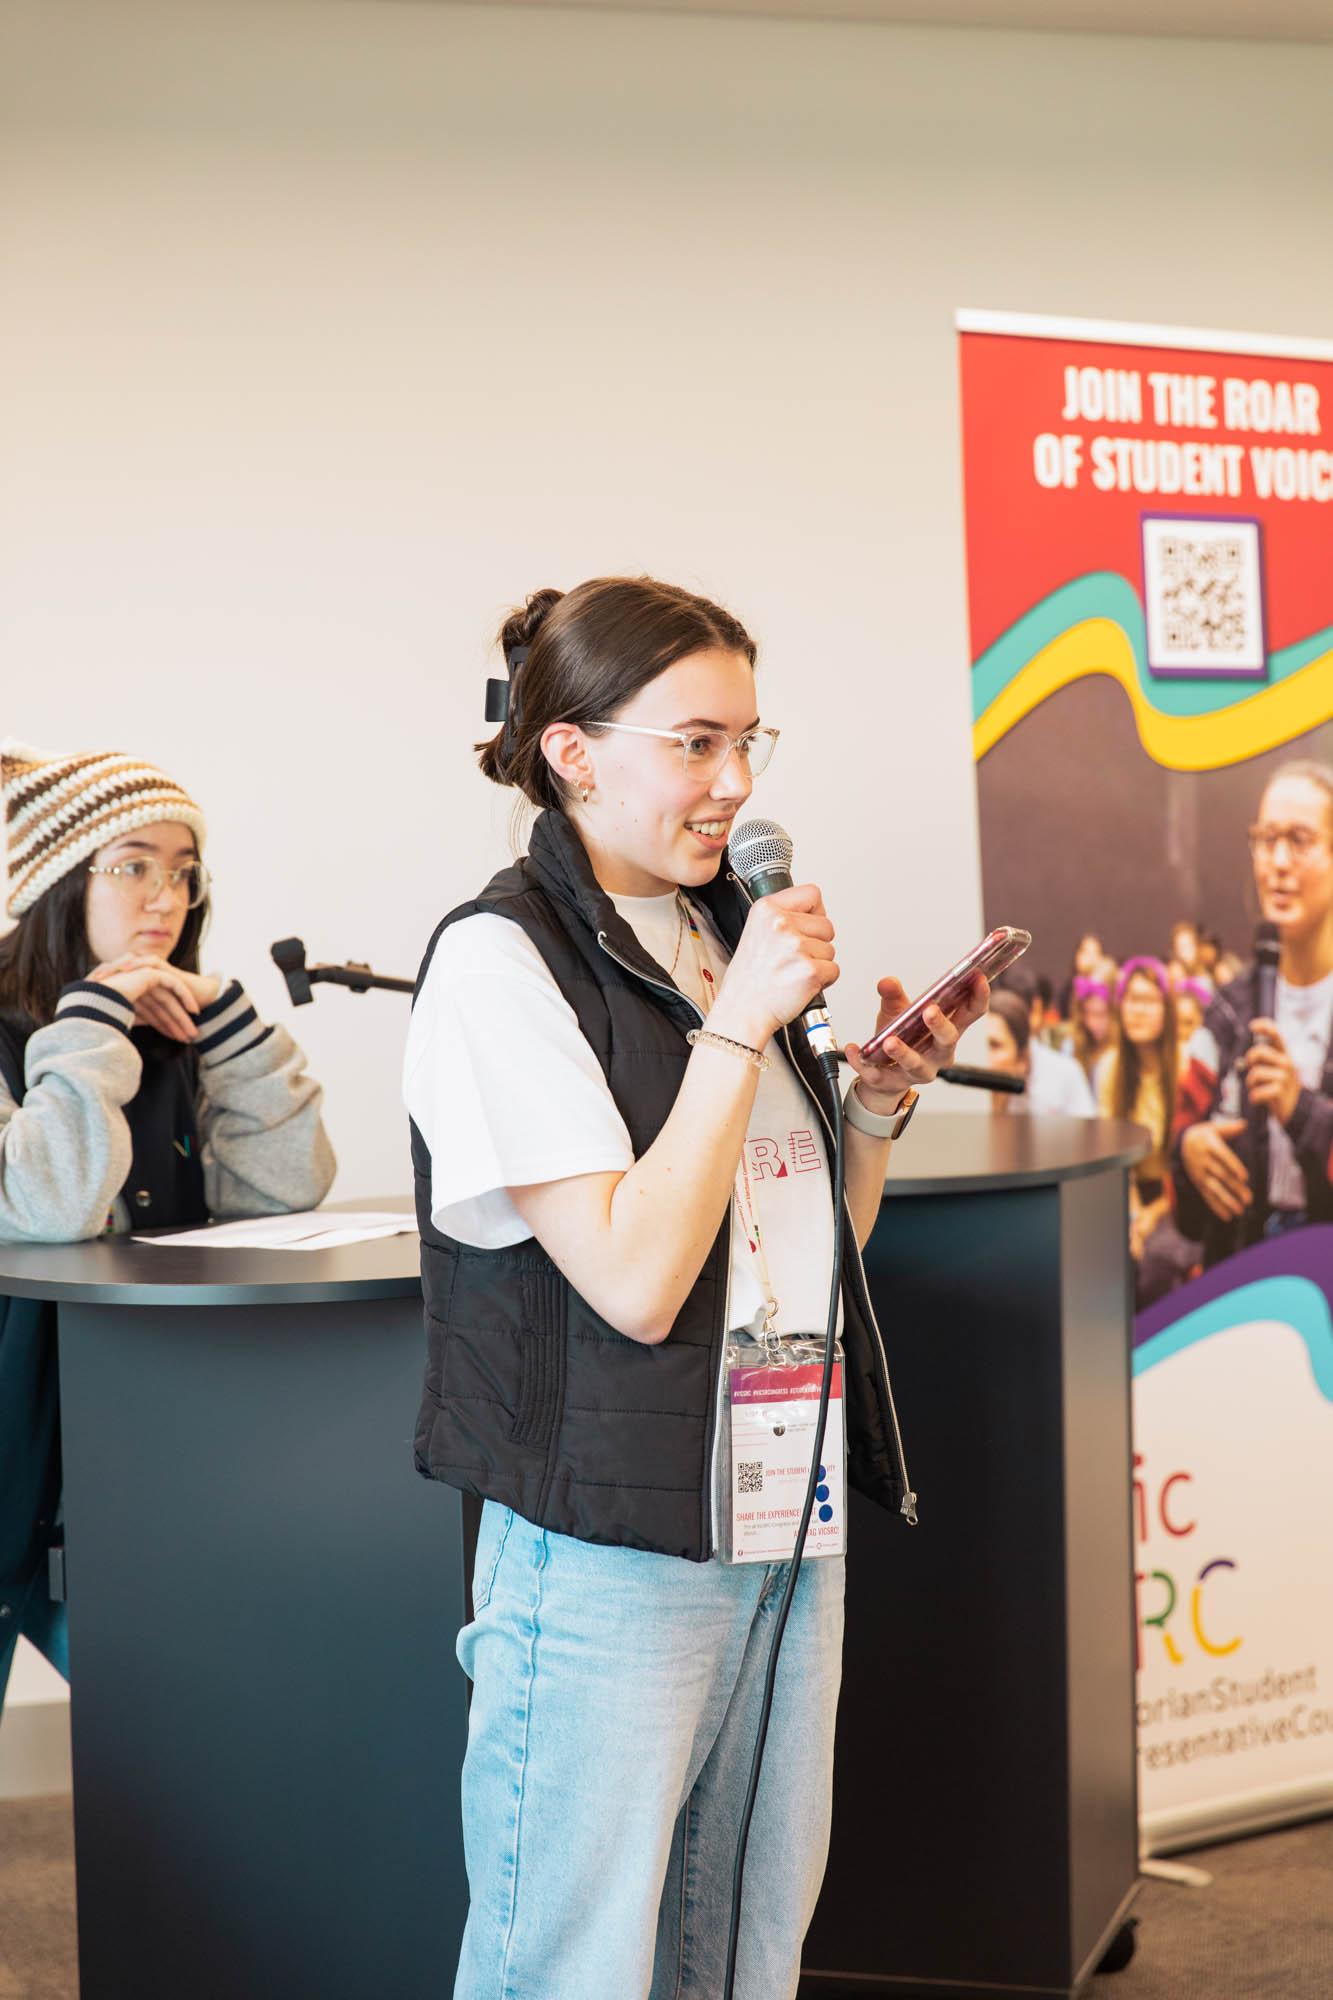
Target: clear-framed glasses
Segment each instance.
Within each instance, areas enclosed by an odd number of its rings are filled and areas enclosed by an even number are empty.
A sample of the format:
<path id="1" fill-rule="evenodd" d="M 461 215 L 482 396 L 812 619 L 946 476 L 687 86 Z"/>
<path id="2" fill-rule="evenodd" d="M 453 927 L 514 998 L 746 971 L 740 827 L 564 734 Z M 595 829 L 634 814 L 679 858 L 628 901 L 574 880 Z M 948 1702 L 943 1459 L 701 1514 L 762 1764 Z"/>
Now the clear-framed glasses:
<path id="1" fill-rule="evenodd" d="M 683 766 L 687 775 L 702 782 L 710 781 L 718 775 L 733 752 L 752 777 L 760 775 L 768 766 L 780 733 L 776 728 L 756 727 L 733 739 L 720 729 L 668 730 L 611 721 L 589 722 L 588 728 L 609 729 L 675 741 L 681 746 Z"/>
<path id="2" fill-rule="evenodd" d="M 119 891 L 128 898 L 151 900 L 160 894 L 164 885 L 169 886 L 174 896 L 184 896 L 189 908 L 198 907 L 208 894 L 211 879 L 205 865 L 200 860 L 166 869 L 156 858 L 136 856 L 110 866 L 89 865 L 88 874 L 111 878 Z"/>
<path id="3" fill-rule="evenodd" d="M 1266 860 L 1274 856 L 1279 845 L 1285 841 L 1292 860 L 1298 864 L 1306 862 L 1326 839 L 1316 829 L 1302 825 L 1271 825 L 1257 824 L 1248 829 L 1247 838 L 1251 853 Z"/>

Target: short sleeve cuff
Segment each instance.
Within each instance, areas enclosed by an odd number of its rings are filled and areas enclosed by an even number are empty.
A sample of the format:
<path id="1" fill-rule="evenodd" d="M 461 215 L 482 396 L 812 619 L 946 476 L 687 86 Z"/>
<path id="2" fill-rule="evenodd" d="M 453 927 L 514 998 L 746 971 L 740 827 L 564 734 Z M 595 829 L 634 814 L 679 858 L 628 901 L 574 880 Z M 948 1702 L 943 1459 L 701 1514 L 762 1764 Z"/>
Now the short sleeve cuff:
<path id="1" fill-rule="evenodd" d="M 56 1018 L 63 1021 L 74 1019 L 92 1020 L 116 1029 L 128 1037 L 134 1021 L 134 1005 L 117 991 L 94 981 L 76 981 L 69 984 L 62 991 L 56 1007 Z"/>

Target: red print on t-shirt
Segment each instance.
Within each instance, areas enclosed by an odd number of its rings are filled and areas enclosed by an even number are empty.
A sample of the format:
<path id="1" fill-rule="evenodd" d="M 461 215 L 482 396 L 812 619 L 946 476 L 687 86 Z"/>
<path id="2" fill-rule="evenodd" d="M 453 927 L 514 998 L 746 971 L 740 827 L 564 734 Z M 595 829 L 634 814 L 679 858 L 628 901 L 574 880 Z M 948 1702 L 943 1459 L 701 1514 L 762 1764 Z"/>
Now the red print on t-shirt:
<path id="1" fill-rule="evenodd" d="M 813 1132 L 807 1129 L 790 1131 L 783 1141 L 765 1137 L 751 1138 L 747 1144 L 747 1155 L 751 1178 L 756 1182 L 768 1177 L 775 1179 L 787 1178 L 790 1172 L 801 1173 L 822 1170 L 823 1162 Z"/>

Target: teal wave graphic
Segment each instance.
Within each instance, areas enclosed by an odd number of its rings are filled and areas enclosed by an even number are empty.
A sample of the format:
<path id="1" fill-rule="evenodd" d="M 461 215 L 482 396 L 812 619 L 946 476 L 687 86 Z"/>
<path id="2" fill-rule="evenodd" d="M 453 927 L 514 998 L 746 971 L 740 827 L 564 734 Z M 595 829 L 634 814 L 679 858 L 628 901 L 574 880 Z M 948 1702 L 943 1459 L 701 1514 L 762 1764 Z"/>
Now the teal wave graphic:
<path id="1" fill-rule="evenodd" d="M 1102 617 L 1121 625 L 1133 651 L 1139 683 L 1147 702 L 1163 715 L 1193 717 L 1225 710 L 1296 673 L 1333 646 L 1333 623 L 1297 643 L 1270 653 L 1266 682 L 1199 679 L 1155 679 L 1148 674 L 1145 618 L 1137 588 L 1118 572 L 1093 572 L 1063 585 L 1027 612 L 980 656 L 973 666 L 973 715 L 975 721 L 1042 648 L 1079 622 Z"/>
<path id="2" fill-rule="evenodd" d="M 1292 1328 L 1305 1342 L 1315 1383 L 1326 1400 L 1333 1404 L 1333 1318 L 1325 1292 L 1310 1279 L 1289 1274 L 1255 1280 L 1198 1307 L 1144 1342 L 1134 1353 L 1133 1373 L 1136 1377 L 1177 1353 L 1205 1339 L 1238 1326 L 1260 1320 L 1278 1321 Z"/>

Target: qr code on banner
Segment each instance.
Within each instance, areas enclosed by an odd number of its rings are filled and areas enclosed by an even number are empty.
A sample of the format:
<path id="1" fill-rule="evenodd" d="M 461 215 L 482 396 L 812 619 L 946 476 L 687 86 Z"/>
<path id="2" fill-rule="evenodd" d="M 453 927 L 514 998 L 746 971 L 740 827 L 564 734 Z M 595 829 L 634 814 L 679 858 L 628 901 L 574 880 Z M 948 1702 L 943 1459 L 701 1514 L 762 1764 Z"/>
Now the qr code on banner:
<path id="1" fill-rule="evenodd" d="M 1160 675 L 1260 676 L 1265 670 L 1260 529 L 1257 521 L 1201 517 L 1196 519 L 1145 515 L 1142 521 L 1144 590 L 1150 672 Z"/>
<path id="2" fill-rule="evenodd" d="M 737 1490 L 740 1495 L 762 1495 L 764 1480 L 762 1460 L 737 1462 Z"/>

